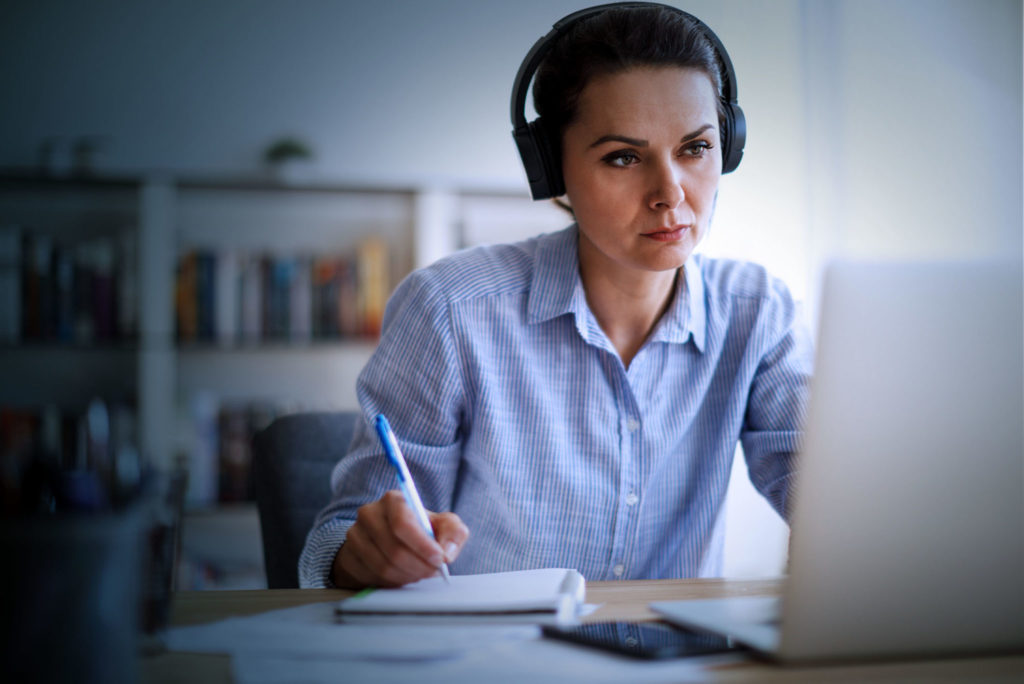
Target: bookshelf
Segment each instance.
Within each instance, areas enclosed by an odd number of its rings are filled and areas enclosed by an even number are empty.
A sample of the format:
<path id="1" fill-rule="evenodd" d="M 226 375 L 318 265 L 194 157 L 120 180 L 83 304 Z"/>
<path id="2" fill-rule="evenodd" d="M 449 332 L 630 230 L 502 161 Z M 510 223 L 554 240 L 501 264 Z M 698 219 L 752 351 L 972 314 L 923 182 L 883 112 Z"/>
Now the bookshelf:
<path id="1" fill-rule="evenodd" d="M 355 379 L 374 350 L 385 300 L 404 275 L 464 246 L 507 240 L 563 227 L 567 218 L 551 205 L 531 203 L 525 195 L 500 191 L 314 184 L 284 185 L 262 180 L 180 177 L 162 175 L 110 178 L 45 178 L 14 170 L 0 173 L 0 351 L 0 429 L 8 446 L 12 434 L 43 433 L 47 414 L 60 414 L 60 448 L 65 466 L 77 463 L 82 416 L 92 398 L 99 397 L 130 417 L 130 429 L 120 431 L 158 468 L 182 462 L 191 472 L 187 503 L 198 550 L 216 548 L 221 513 L 249 532 L 256 512 L 245 499 L 250 435 L 278 415 L 291 411 L 355 409 Z M 195 576 L 205 575 L 203 561 L 189 570 Z"/>
<path id="2" fill-rule="evenodd" d="M 384 304 L 396 282 L 413 268 L 415 190 L 404 188 L 390 189 L 331 186 L 286 186 L 260 181 L 181 179 L 165 176 L 110 178 L 43 178 L 24 173 L 0 173 L 0 338 L 2 382 L 0 408 L 29 417 L 49 405 L 67 414 L 82 413 L 93 396 L 130 407 L 136 414 L 136 440 L 153 464 L 166 467 L 191 449 L 180 427 L 193 396 L 203 394 L 238 403 L 250 401 L 281 410 L 311 408 L 354 408 L 354 376 L 373 350 Z M 316 283 L 313 278 L 343 271 L 344 282 Z M 213 293 L 212 279 L 230 286 Z M 290 282 L 278 289 L 283 273 Z"/>

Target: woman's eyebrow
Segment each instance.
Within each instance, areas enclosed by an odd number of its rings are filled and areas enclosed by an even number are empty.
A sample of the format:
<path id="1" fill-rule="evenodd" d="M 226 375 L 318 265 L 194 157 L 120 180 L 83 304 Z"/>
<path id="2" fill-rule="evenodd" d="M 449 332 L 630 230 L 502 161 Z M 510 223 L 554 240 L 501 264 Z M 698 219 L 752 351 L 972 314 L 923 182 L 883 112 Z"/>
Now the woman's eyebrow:
<path id="1" fill-rule="evenodd" d="M 619 142 L 638 147 L 646 147 L 650 143 L 644 139 L 639 139 L 621 135 L 610 134 L 602 136 L 593 142 L 590 146 L 591 148 L 596 147 L 607 142 Z M 698 129 L 682 137 L 680 142 L 686 142 L 699 136 L 709 129 L 713 128 L 712 124 L 708 123 L 703 125 Z"/>
<path id="2" fill-rule="evenodd" d="M 681 140 L 681 142 L 686 142 L 695 138 L 699 136 L 706 131 L 713 128 L 713 125 L 708 122 L 695 131 L 684 136 Z"/>
<path id="3" fill-rule="evenodd" d="M 625 143 L 632 146 L 639 147 L 645 147 L 649 144 L 647 140 L 632 138 L 625 136 L 611 134 L 609 135 L 605 135 L 599 138 L 590 145 L 591 148 L 598 146 L 604 143 L 613 141 Z"/>

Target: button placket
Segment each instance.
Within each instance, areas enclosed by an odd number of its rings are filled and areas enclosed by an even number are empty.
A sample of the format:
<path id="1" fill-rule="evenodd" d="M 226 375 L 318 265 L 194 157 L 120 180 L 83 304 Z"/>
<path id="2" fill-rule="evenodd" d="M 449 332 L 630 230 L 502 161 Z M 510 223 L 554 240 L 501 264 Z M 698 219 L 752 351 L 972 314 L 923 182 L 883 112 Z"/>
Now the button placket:
<path id="1" fill-rule="evenodd" d="M 618 423 L 620 441 L 618 494 L 612 543 L 609 549 L 610 572 L 607 576 L 611 579 L 619 579 L 628 576 L 626 563 L 631 562 L 632 542 L 637 524 L 635 507 L 627 503 L 627 495 L 636 489 L 636 480 L 639 470 L 640 431 L 639 407 L 627 377 L 621 364 L 616 367 L 619 372 L 615 377 L 614 385 L 619 410 Z"/>

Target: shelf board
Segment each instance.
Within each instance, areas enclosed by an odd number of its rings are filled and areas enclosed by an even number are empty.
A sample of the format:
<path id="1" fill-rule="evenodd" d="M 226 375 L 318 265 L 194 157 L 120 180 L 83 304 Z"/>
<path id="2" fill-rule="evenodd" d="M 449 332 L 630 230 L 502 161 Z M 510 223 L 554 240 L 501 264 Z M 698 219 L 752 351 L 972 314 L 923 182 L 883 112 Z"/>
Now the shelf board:
<path id="1" fill-rule="evenodd" d="M 408 184 L 392 185 L 348 182 L 328 179 L 320 181 L 296 182 L 282 182 L 261 174 L 218 176 L 186 175 L 155 171 L 151 174 L 105 174 L 52 176 L 45 174 L 34 168 L 9 167 L 0 169 L 0 187 L 21 188 L 102 190 L 107 189 L 136 190 L 149 181 L 148 175 L 164 180 L 183 190 L 246 191 L 280 193 L 374 194 L 412 195 L 423 191 L 424 187 Z M 530 199 L 525 189 L 506 187 L 468 186 L 450 189 L 451 194 L 472 197 L 489 197 Z"/>
<path id="2" fill-rule="evenodd" d="M 52 340 L 27 340 L 17 343 L 0 343 L 0 353 L 29 353 L 52 354 L 69 353 L 92 354 L 131 353 L 138 351 L 139 345 L 137 340 L 132 340 L 91 343 L 67 342 Z"/>
<path id="3" fill-rule="evenodd" d="M 283 193 L 373 194 L 384 194 L 407 195 L 414 193 L 416 189 L 410 186 L 377 186 L 333 183 L 328 181 L 320 182 L 285 183 L 259 176 L 239 177 L 189 177 L 177 179 L 176 184 L 179 188 L 186 190 L 243 191 Z"/>
<path id="4" fill-rule="evenodd" d="M 9 189 L 84 190 L 136 190 L 145 182 L 141 177 L 124 175 L 88 175 L 50 176 L 41 174 L 33 170 L 0 169 L 0 188 Z"/>
<path id="5" fill-rule="evenodd" d="M 358 407 L 355 391 L 357 377 L 377 346 L 373 342 L 301 347 L 283 345 L 277 348 L 235 348 L 226 352 L 212 349 L 183 352 L 177 356 L 177 395 L 182 402 L 200 394 L 211 394 L 223 402 L 263 401 L 304 410 L 351 410 Z"/>
<path id="6" fill-rule="evenodd" d="M 4 347 L 0 359 L 0 376 L 4 377 L 4 382 L 0 384 L 0 405 L 27 407 L 36 407 L 53 404 L 61 408 L 78 409 L 84 406 L 94 397 L 101 397 L 109 400 L 133 402 L 136 395 L 138 364 L 137 349 L 131 345 L 103 347 L 48 345 Z"/>
<path id="7" fill-rule="evenodd" d="M 372 351 L 379 341 L 375 338 L 353 338 L 351 339 L 327 339 L 304 342 L 294 342 L 286 340 L 271 340 L 254 343 L 243 343 L 223 344 L 212 342 L 178 343 L 177 352 L 183 355 L 210 354 L 228 354 L 249 353 L 275 355 L 299 353 L 343 353 Z"/>

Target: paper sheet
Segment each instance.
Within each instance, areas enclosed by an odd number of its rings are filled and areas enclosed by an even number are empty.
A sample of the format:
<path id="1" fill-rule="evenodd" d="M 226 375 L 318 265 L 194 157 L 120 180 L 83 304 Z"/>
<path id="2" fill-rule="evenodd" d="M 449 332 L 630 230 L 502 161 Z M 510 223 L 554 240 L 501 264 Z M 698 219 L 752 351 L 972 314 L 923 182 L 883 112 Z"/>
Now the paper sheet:
<path id="1" fill-rule="evenodd" d="M 539 628 L 535 625 L 492 625 L 468 627 L 448 626 L 416 627 L 379 625 L 371 626 L 337 624 L 335 616 L 336 601 L 304 605 L 246 617 L 232 618 L 208 624 L 173 628 L 168 631 L 165 641 L 169 650 L 176 651 L 242 654 L 251 653 L 299 658 L 320 657 L 331 660 L 345 659 L 418 661 L 456 658 L 464 655 L 468 644 L 486 643 L 495 641 L 535 639 L 539 636 Z"/>
<path id="2" fill-rule="evenodd" d="M 343 661 L 313 658 L 302 659 L 260 654 L 253 652 L 237 655 L 232 662 L 234 679 L 239 684 L 335 684 L 339 682 L 372 682 L 376 684 L 448 684 L 468 682 L 482 682 L 488 684 L 564 684 L 568 682 L 586 682 L 590 684 L 655 684 L 695 682 L 707 682 L 714 677 L 707 668 L 741 660 L 740 656 L 728 655 L 654 661 L 644 661 L 571 644 L 536 637 L 528 640 L 494 641 L 469 648 L 463 657 L 425 662 Z"/>
<path id="3" fill-rule="evenodd" d="M 708 666 L 738 660 L 743 656 L 725 655 L 694 659 L 646 662 L 589 648 L 541 638 L 537 625 L 435 626 L 430 627 L 346 625 L 335 623 L 335 601 L 306 605 L 207 624 L 169 629 L 165 640 L 170 651 L 231 654 L 235 681 L 239 684 L 369 682 L 427 684 L 478 681 L 488 684 L 520 683 L 541 684 L 570 681 L 651 684 L 658 682 L 708 681 Z M 592 611 L 596 606 L 587 605 L 583 612 Z"/>

